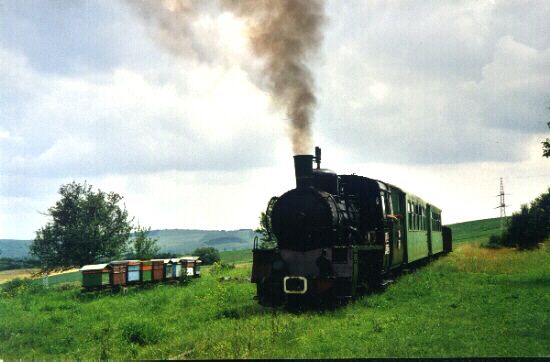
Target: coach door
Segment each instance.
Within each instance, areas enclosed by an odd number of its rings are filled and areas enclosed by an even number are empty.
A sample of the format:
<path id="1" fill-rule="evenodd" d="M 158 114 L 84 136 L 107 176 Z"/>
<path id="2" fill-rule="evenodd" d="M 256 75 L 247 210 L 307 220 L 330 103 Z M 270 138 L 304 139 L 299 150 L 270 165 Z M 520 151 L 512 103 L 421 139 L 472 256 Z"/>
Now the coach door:
<path id="1" fill-rule="evenodd" d="M 404 243 L 403 239 L 404 235 L 403 229 L 405 225 L 404 221 L 402 220 L 402 216 L 405 212 L 404 203 L 404 199 L 400 190 L 393 189 L 389 196 L 390 204 L 390 211 L 386 217 L 390 220 L 391 226 L 391 244 L 392 248 L 391 255 L 392 259 L 391 263 L 392 267 L 398 267 L 403 262 L 404 250 Z"/>

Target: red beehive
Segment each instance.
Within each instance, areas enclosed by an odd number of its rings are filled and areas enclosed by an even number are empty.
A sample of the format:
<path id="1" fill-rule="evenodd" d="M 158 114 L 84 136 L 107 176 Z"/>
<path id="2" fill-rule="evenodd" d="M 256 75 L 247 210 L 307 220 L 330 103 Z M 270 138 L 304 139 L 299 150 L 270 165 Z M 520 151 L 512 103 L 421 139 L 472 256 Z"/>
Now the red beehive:
<path id="1" fill-rule="evenodd" d="M 128 261 L 114 261 L 110 263 L 112 268 L 111 276 L 110 281 L 111 286 L 121 286 L 126 284 L 126 277 Z"/>
<path id="2" fill-rule="evenodd" d="M 152 280 L 155 281 L 162 281 L 164 278 L 164 260 L 162 259 L 153 259 L 152 261 L 151 259 L 152 265 Z"/>

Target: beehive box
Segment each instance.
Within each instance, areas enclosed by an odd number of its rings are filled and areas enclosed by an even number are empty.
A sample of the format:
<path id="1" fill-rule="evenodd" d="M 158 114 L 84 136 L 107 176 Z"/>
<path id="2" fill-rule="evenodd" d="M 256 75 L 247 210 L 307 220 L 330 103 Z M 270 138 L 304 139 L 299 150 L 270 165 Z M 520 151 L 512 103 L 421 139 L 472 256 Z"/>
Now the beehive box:
<path id="1" fill-rule="evenodd" d="M 173 278 L 180 278 L 182 274 L 181 260 L 178 258 L 174 258 L 176 259 L 172 259 L 173 266 L 172 268 L 172 272 Z"/>
<path id="2" fill-rule="evenodd" d="M 82 286 L 85 288 L 97 288 L 105 285 L 109 285 L 110 279 L 110 268 L 109 264 L 96 264 L 94 265 L 89 265 L 83 266 L 80 270 L 82 274 Z"/>
<path id="3" fill-rule="evenodd" d="M 111 286 L 115 287 L 125 285 L 126 283 L 126 278 L 128 261 L 114 261 L 110 263 L 112 269 L 110 281 Z"/>
<path id="4" fill-rule="evenodd" d="M 180 259 L 185 260 L 186 264 L 186 267 L 187 275 L 192 276 L 199 276 L 200 274 L 200 264 L 202 263 L 199 258 L 200 257 L 194 256 L 185 256 Z"/>
<path id="5" fill-rule="evenodd" d="M 164 279 L 164 260 L 162 259 L 153 259 L 152 261 L 151 259 L 152 265 L 152 280 L 156 282 L 161 281 Z"/>
<path id="6" fill-rule="evenodd" d="M 173 279 L 173 262 L 170 260 L 172 259 L 165 259 L 164 262 L 164 278 L 168 280 L 169 279 Z"/>
<path id="7" fill-rule="evenodd" d="M 147 282 L 152 281 L 152 261 L 142 261 L 140 262 L 141 270 L 141 281 L 143 282 Z"/>
<path id="8" fill-rule="evenodd" d="M 132 261 L 128 261 L 127 270 L 127 282 L 130 283 L 136 283 L 140 282 L 140 262 L 136 260 L 130 260 Z"/>

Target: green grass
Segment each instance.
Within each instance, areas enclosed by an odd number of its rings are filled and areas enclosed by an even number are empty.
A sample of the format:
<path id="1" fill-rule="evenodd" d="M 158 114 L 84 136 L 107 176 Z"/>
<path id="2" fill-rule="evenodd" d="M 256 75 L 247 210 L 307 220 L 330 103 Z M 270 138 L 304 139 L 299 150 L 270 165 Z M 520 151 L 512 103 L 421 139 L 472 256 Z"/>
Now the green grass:
<path id="1" fill-rule="evenodd" d="M 453 238 L 453 243 L 469 242 L 480 243 L 485 243 L 491 235 L 495 234 L 500 235 L 500 218 L 493 218 L 489 219 L 486 219 L 466 222 L 448 225 L 452 230 Z"/>
<path id="2" fill-rule="evenodd" d="M 81 293 L 78 283 L 61 284 L 45 290 L 38 286 L 24 285 L 0 295 L 0 359 L 159 359 L 176 358 L 183 359 L 292 357 L 298 358 L 364 357 L 535 356 L 550 356 L 550 250 L 548 246 L 535 251 L 521 252 L 510 249 L 481 249 L 474 241 L 479 237 L 473 233 L 456 247 L 455 252 L 411 273 L 401 276 L 383 293 L 365 296 L 350 304 L 330 311 L 312 311 L 297 313 L 262 308 L 253 300 L 254 286 L 249 281 L 250 263 L 238 265 L 235 269 L 204 268 L 204 276 L 185 285 L 156 285 L 149 288 L 130 288 L 127 294 L 95 293 Z"/>
<path id="3" fill-rule="evenodd" d="M 248 249 L 247 249 L 242 250 L 226 251 L 220 253 L 221 260 L 224 262 L 231 263 L 235 263 L 252 262 L 252 250 Z"/>
<path id="4" fill-rule="evenodd" d="M 75 281 L 81 282 L 82 278 L 81 273 L 78 271 L 74 271 L 76 272 L 72 272 L 61 274 L 50 276 L 48 278 L 48 285 L 50 286 L 59 284 L 73 282 L 77 282 Z M 41 277 L 37 279 L 33 280 L 33 282 L 42 285 L 43 281 Z"/>

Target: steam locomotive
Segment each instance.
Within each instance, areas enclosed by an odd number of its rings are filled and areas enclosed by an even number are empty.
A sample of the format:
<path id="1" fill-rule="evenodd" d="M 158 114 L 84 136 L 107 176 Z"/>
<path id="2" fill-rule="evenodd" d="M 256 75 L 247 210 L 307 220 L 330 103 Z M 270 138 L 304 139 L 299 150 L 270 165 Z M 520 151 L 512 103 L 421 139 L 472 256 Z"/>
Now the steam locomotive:
<path id="1" fill-rule="evenodd" d="M 257 299 L 261 305 L 275 306 L 302 299 L 319 300 L 350 299 L 367 290 L 379 288 L 388 274 L 397 269 L 431 259 L 435 256 L 452 251 L 452 237 L 450 229 L 442 226 L 440 209 L 393 185 L 373 179 L 356 175 L 338 175 L 332 171 L 321 168 L 321 150 L 316 146 L 315 155 L 294 155 L 296 187 L 277 198 L 271 200 L 267 212 L 270 216 L 269 231 L 274 237 L 278 246 L 270 249 L 262 248 L 254 243 L 251 281 L 257 285 Z"/>

